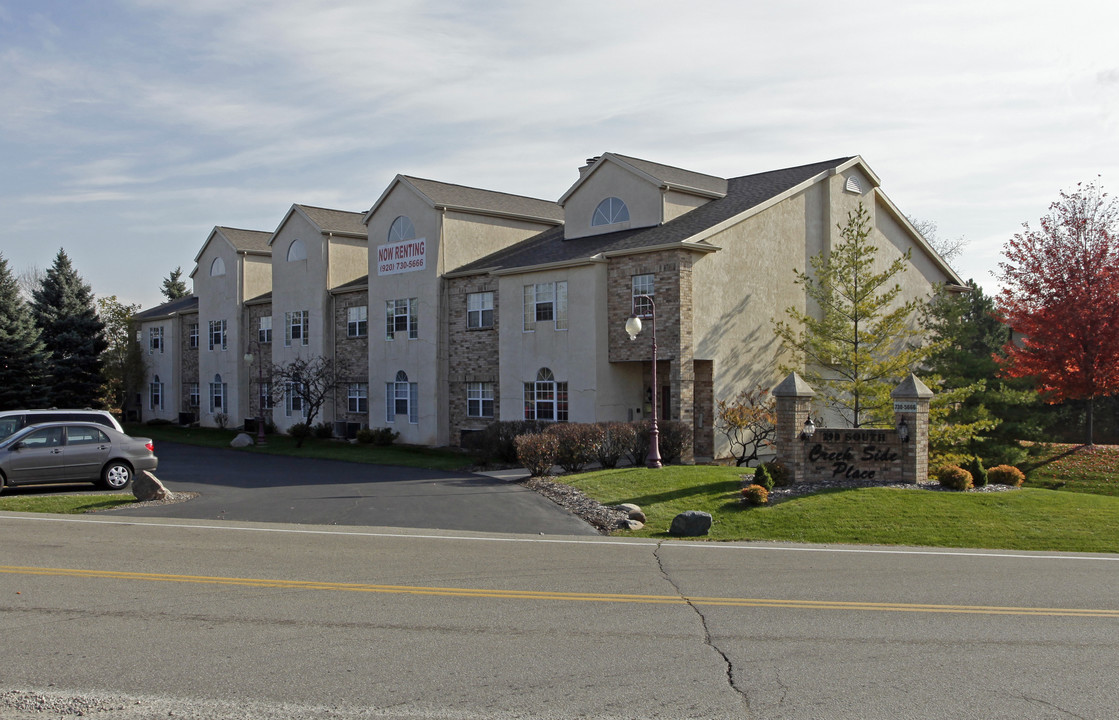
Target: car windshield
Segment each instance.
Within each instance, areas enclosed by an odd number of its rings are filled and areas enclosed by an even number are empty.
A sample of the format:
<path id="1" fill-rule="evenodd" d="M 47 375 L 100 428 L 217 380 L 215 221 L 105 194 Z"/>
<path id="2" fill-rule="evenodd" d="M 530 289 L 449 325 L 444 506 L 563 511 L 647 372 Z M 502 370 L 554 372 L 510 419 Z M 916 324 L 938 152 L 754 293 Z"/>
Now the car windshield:
<path id="1" fill-rule="evenodd" d="M 1 441 L 0 442 L 0 448 L 6 448 L 28 435 L 36 426 L 29 426 L 17 432 L 10 434 Z"/>

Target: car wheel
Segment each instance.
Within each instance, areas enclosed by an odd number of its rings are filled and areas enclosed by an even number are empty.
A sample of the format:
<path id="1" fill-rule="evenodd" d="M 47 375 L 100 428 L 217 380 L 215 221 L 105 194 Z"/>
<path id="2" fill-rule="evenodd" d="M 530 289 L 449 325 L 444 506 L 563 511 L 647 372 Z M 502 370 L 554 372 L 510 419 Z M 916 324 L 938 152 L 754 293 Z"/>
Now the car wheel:
<path id="1" fill-rule="evenodd" d="M 132 478 L 132 467 L 123 461 L 112 461 L 104 467 L 102 474 L 102 480 L 101 484 L 105 487 L 112 490 L 120 490 L 126 488 L 129 484 Z"/>
<path id="2" fill-rule="evenodd" d="M 0 494 L 2 494 L 4 489 L 6 486 L 6 481 L 5 477 L 3 473 L 0 473 Z"/>

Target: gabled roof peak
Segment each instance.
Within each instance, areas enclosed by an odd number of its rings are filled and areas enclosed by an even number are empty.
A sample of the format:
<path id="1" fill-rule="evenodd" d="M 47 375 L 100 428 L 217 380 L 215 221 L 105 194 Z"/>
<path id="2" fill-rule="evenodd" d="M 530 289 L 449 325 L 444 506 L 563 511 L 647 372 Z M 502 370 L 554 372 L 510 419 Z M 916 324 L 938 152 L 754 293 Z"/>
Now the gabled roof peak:
<path id="1" fill-rule="evenodd" d="M 588 159 L 588 164 L 580 169 L 580 177 L 557 201 L 562 206 L 582 183 L 607 163 L 612 163 L 628 170 L 634 174 L 659 187 L 697 195 L 713 199 L 724 197 L 727 192 L 727 179 L 621 154 L 608 152 Z"/>
<path id="2" fill-rule="evenodd" d="M 406 175 L 398 174 L 362 219 L 367 225 L 372 215 L 397 185 L 404 185 L 422 198 L 433 208 L 516 218 L 557 225 L 563 221 L 563 210 L 554 202 L 531 197 L 483 189 Z"/>

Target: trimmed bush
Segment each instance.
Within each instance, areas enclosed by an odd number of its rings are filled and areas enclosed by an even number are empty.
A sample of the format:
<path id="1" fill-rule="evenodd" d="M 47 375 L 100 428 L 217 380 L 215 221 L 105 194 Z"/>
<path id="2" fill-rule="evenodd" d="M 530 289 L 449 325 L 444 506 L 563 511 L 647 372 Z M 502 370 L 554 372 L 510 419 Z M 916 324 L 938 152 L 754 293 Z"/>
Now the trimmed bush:
<path id="1" fill-rule="evenodd" d="M 296 423 L 288 428 L 287 433 L 291 437 L 299 439 L 306 439 L 312 435 L 312 429 L 307 423 Z"/>
<path id="2" fill-rule="evenodd" d="M 768 467 L 764 464 L 758 466 L 755 470 L 753 478 L 753 484 L 763 487 L 767 491 L 772 490 L 775 484 L 775 480 L 772 475 Z"/>
<path id="3" fill-rule="evenodd" d="M 975 456 L 968 464 L 966 468 L 971 474 L 974 487 L 986 487 L 989 481 L 988 472 L 984 467 L 981 457 Z"/>
<path id="4" fill-rule="evenodd" d="M 634 467 L 641 467 L 645 465 L 649 450 L 649 443 L 650 421 L 637 421 L 630 424 L 634 431 L 632 442 L 625 452 L 626 456 Z"/>
<path id="5" fill-rule="evenodd" d="M 372 444 L 378 446 L 385 446 L 392 445 L 395 440 L 399 437 L 400 433 L 386 427 L 373 429 L 363 428 L 357 432 L 356 438 L 359 443 L 368 444 Z"/>
<path id="6" fill-rule="evenodd" d="M 663 423 L 658 422 L 660 434 L 660 448 L 663 464 L 678 464 L 685 452 L 691 449 L 693 441 L 693 431 L 690 425 L 681 421 L 668 421 Z"/>
<path id="7" fill-rule="evenodd" d="M 333 425 L 326 421 L 315 424 L 312 429 L 313 436 L 319 439 L 329 439 L 333 437 Z"/>
<path id="8" fill-rule="evenodd" d="M 359 444 L 371 444 L 373 441 L 373 432 L 367 428 L 362 428 L 357 431 L 355 438 Z"/>
<path id="9" fill-rule="evenodd" d="M 536 421 L 495 421 L 481 431 L 467 435 L 464 445 L 478 456 L 481 463 L 496 462 L 511 464 L 519 462 L 515 440 L 519 435 L 541 433 L 547 424 Z"/>
<path id="10" fill-rule="evenodd" d="M 551 433 L 533 433 L 517 436 L 514 441 L 517 453 L 517 460 L 535 477 L 549 475 L 552 466 L 556 464 L 556 460 L 559 449 L 559 439 Z"/>
<path id="11" fill-rule="evenodd" d="M 149 426 L 166 426 L 174 424 L 171 420 L 160 418 L 155 418 L 144 423 Z"/>
<path id="12" fill-rule="evenodd" d="M 596 451 L 596 459 L 603 468 L 616 468 L 619 461 L 632 448 L 636 431 L 632 423 L 618 422 L 605 422 L 598 424 L 602 435 Z"/>
<path id="13" fill-rule="evenodd" d="M 753 506 L 759 506 L 767 503 L 769 492 L 765 487 L 757 484 L 753 484 L 741 489 L 742 500 L 745 504 Z"/>
<path id="14" fill-rule="evenodd" d="M 990 469 L 987 474 L 989 482 L 1001 485 L 1008 485 L 1014 487 L 1020 487 L 1025 479 L 1024 473 L 1016 467 L 1009 465 L 1000 465 Z"/>
<path id="15" fill-rule="evenodd" d="M 964 469 L 953 465 L 948 465 L 937 469 L 935 472 L 935 477 L 939 484 L 954 490 L 964 491 L 973 488 L 973 483 L 971 473 Z"/>
<path id="16" fill-rule="evenodd" d="M 782 487 L 790 485 L 792 481 L 790 469 L 782 462 L 778 460 L 774 460 L 763 464 L 767 469 L 774 482 L 774 486 Z"/>
<path id="17" fill-rule="evenodd" d="M 604 432 L 596 424 L 568 423 L 559 423 L 549 426 L 545 432 L 555 437 L 558 441 L 558 447 L 555 462 L 567 472 L 572 473 L 578 472 L 596 459 L 596 452 Z"/>

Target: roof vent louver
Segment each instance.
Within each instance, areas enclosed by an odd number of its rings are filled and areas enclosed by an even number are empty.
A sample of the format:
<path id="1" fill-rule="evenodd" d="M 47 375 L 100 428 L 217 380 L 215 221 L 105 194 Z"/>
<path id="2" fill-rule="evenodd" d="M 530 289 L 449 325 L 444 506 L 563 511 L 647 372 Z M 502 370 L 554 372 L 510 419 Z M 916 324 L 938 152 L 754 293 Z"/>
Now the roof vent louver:
<path id="1" fill-rule="evenodd" d="M 847 177 L 845 187 L 845 191 L 852 193 L 861 195 L 863 191 L 862 192 L 861 184 L 858 177 L 854 175 Z"/>

